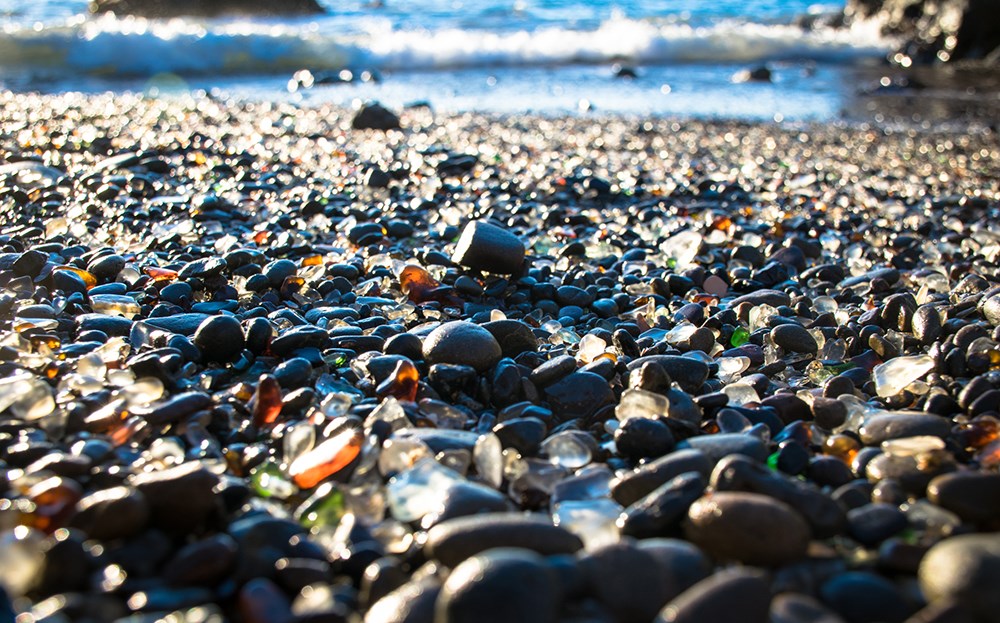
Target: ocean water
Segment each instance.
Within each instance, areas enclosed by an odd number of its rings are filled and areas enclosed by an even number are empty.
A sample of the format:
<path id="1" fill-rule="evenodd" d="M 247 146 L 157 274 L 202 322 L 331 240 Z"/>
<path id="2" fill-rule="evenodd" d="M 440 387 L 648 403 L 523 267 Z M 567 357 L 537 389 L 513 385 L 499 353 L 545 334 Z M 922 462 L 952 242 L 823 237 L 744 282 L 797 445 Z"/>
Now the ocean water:
<path id="1" fill-rule="evenodd" d="M 88 15 L 86 0 L 0 0 L 0 86 L 11 90 L 142 91 L 155 95 L 207 89 L 242 97 L 347 103 L 374 98 L 394 107 L 422 101 L 444 111 L 547 112 L 601 111 L 757 119 L 827 119 L 839 116 L 859 90 L 860 69 L 877 64 L 892 44 L 879 37 L 876 24 L 863 24 L 847 29 L 801 27 L 802 17 L 836 13 L 843 5 L 794 0 L 628 0 L 585 2 L 577 0 L 400 0 L 327 2 L 327 15 L 286 19 L 151 20 Z M 771 82 L 740 82 L 740 73 L 764 65 L 772 71 Z M 634 70 L 635 78 L 619 78 L 619 66 Z"/>

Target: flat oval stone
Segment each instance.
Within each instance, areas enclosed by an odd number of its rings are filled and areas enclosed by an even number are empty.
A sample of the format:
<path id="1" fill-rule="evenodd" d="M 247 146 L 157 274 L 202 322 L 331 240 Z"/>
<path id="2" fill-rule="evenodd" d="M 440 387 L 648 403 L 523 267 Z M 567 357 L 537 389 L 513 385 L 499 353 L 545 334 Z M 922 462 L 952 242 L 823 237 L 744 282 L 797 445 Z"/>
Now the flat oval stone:
<path id="1" fill-rule="evenodd" d="M 471 366 L 480 372 L 484 372 L 497 363 L 502 356 L 501 347 L 492 334 L 481 326 L 466 321 L 452 321 L 441 325 L 432 331 L 423 341 L 423 356 L 429 364 L 441 363 Z"/>
<path id="2" fill-rule="evenodd" d="M 524 352 L 537 351 L 538 341 L 528 324 L 515 320 L 506 319 L 487 322 L 480 325 L 485 329 L 490 332 L 500 345 L 503 356 L 512 358 Z"/>
<path id="3" fill-rule="evenodd" d="M 802 326 L 795 324 L 782 324 L 772 329 L 770 335 L 775 344 L 787 351 L 797 353 L 816 354 L 818 351 L 818 345 L 814 337 Z"/>
<path id="4" fill-rule="evenodd" d="M 918 574 L 921 589 L 928 602 L 952 602 L 961 604 L 984 621 L 995 621 L 1000 610 L 1000 591 L 996 590 L 997 579 L 1000 575 L 1000 534 L 968 534 L 948 538 L 933 546 L 921 561 Z"/>
<path id="5" fill-rule="evenodd" d="M 654 554 L 637 546 L 637 541 L 626 539 L 620 542 L 599 547 L 581 556 L 576 567 L 582 572 L 586 586 L 586 594 L 595 596 L 617 620 L 626 623 L 645 623 L 653 619 L 663 606 L 676 594 L 669 577 Z"/>
<path id="6" fill-rule="evenodd" d="M 505 229 L 484 221 L 471 221 L 464 229 L 456 245 L 452 259 L 456 264 L 477 270 L 499 274 L 509 274 L 516 273 L 520 270 L 524 260 L 525 246 L 519 238 Z"/>
<path id="7" fill-rule="evenodd" d="M 245 338 L 242 326 L 235 317 L 226 315 L 220 315 L 207 318 L 198 327 L 191 341 L 201 350 L 203 360 L 212 362 L 227 363 L 234 360 L 238 356 L 245 346 Z"/>
<path id="8" fill-rule="evenodd" d="M 612 480 L 610 487 L 612 498 L 624 506 L 630 506 L 665 483 L 686 472 L 695 472 L 707 478 L 711 472 L 713 464 L 704 453 L 693 449 L 686 449 L 676 451 L 639 467 Z"/>
<path id="9" fill-rule="evenodd" d="M 529 623 L 550 623 L 555 620 L 559 605 L 556 576 L 543 557 L 533 551 L 511 548 L 489 550 L 464 561 L 451 571 L 435 604 L 436 621 L 451 623 L 507 623 L 514 621 Z"/>
<path id="10" fill-rule="evenodd" d="M 700 451 L 711 461 L 713 465 L 726 456 L 733 454 L 740 454 L 761 462 L 766 461 L 768 454 L 767 447 L 760 438 L 742 433 L 720 433 L 689 438 L 677 445 L 679 449 L 692 448 Z"/>
<path id="11" fill-rule="evenodd" d="M 764 566 L 777 566 L 800 560 L 805 554 L 811 537 L 809 526 L 803 518 L 789 506 L 770 497 L 758 494 L 741 492 L 717 492 L 695 501 L 689 510 L 685 533 L 688 538 L 716 560 L 736 560 L 749 565 Z"/>
<path id="12" fill-rule="evenodd" d="M 436 602 L 441 590 L 441 586 L 438 579 L 433 577 L 424 577 L 419 580 L 411 581 L 392 591 L 377 601 L 369 608 L 364 617 L 364 623 L 424 623 L 433 621 Z"/>
<path id="13" fill-rule="evenodd" d="M 976 523 L 1000 521 L 1000 474 L 962 471 L 936 477 L 928 485 L 927 496 L 930 501 L 954 513 L 966 521 Z"/>
<path id="14" fill-rule="evenodd" d="M 749 569 L 734 568 L 722 570 L 692 586 L 666 605 L 656 619 L 654 623 L 767 623 L 769 606 L 771 599 L 769 583 L 763 573 Z"/>
<path id="15" fill-rule="evenodd" d="M 678 476 L 657 488 L 624 510 L 617 522 L 621 534 L 637 538 L 651 538 L 675 532 L 693 502 L 703 495 L 707 482 L 704 476 L 697 472 L 688 472 Z"/>
<path id="16" fill-rule="evenodd" d="M 109 540 L 133 536 L 145 529 L 150 515 L 150 508 L 143 494 L 134 488 L 126 486 L 119 486 L 93 492 L 80 500 L 76 507 L 76 513 L 70 521 L 70 526 L 82 530 L 90 539 Z"/>
<path id="17" fill-rule="evenodd" d="M 797 511 L 809 523 L 814 535 L 819 538 L 826 538 L 843 532 L 846 522 L 845 512 L 839 504 L 815 486 L 773 471 L 762 463 L 754 461 L 742 455 L 731 455 L 719 461 L 711 475 L 710 484 L 716 491 L 744 491 L 767 495 L 787 504 Z"/>
<path id="18" fill-rule="evenodd" d="M 108 254 L 95 259 L 87 266 L 87 271 L 94 275 L 98 282 L 108 282 L 113 281 L 124 268 L 126 264 L 126 260 L 122 256 L 114 254 Z"/>
<path id="19" fill-rule="evenodd" d="M 152 512 L 151 517 L 154 525 L 167 532 L 174 534 L 186 534 L 204 522 L 220 503 L 213 490 L 218 481 L 218 477 L 195 460 L 159 471 L 139 473 L 131 478 L 131 484 L 143 494 L 148 501 Z"/>
<path id="20" fill-rule="evenodd" d="M 146 318 L 144 322 L 156 328 L 186 336 L 192 336 L 206 319 L 211 317 L 209 315 L 200 313 L 183 313 L 169 316 Z"/>
<path id="21" fill-rule="evenodd" d="M 697 359 L 688 357 L 668 355 L 651 355 L 635 359 L 627 365 L 629 371 L 641 368 L 645 362 L 654 362 L 662 366 L 672 380 L 687 392 L 696 393 L 708 378 L 709 374 L 708 365 Z"/>
<path id="22" fill-rule="evenodd" d="M 919 412 L 898 412 L 871 416 L 859 430 L 862 442 L 867 445 L 878 445 L 887 440 L 909 437 L 922 436 L 932 436 L 944 439 L 948 436 L 951 430 L 951 424 L 949 419 L 936 415 Z"/>
<path id="23" fill-rule="evenodd" d="M 903 599 L 903 595 L 890 580 L 870 572 L 853 571 L 834 576 L 820 587 L 819 595 L 823 602 L 849 622 L 872 622 L 901 623 L 907 618 L 910 609 Z"/>
<path id="24" fill-rule="evenodd" d="M 428 558 L 435 559 L 452 568 L 462 561 L 488 549 L 499 547 L 514 547 L 528 549 L 543 555 L 570 554 L 583 548 L 582 540 L 564 528 L 556 526 L 545 516 L 489 513 L 447 520 L 429 530 L 425 547 Z"/>
<path id="25" fill-rule="evenodd" d="M 577 418 L 588 419 L 601 408 L 614 402 L 614 394 L 606 379 L 595 373 L 583 371 L 578 371 L 567 375 L 557 382 L 545 388 L 544 394 L 556 418 L 562 420 Z"/>

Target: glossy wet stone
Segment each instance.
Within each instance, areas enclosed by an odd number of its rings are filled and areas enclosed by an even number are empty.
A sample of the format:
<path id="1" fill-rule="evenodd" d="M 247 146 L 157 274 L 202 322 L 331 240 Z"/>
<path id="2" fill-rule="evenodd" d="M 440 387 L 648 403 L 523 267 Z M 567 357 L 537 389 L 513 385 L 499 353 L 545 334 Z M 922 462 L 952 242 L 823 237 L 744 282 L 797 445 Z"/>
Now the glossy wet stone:
<path id="1" fill-rule="evenodd" d="M 994 523 L 1000 519 L 1000 474 L 969 472 L 957 472 L 936 477 L 927 486 L 927 498 L 934 503 L 956 514 L 964 520 L 976 523 Z"/>
<path id="2" fill-rule="evenodd" d="M 580 539 L 565 529 L 552 525 L 551 521 L 539 516 L 502 514 L 484 514 L 454 519 L 441 523 L 429 531 L 426 547 L 428 555 L 451 567 L 478 553 L 496 547 L 510 547 L 527 549 L 545 555 L 574 553 L 583 547 Z"/>
<path id="3" fill-rule="evenodd" d="M 688 589 L 665 606 L 655 620 L 658 623 L 719 623 L 728 622 L 751 623 L 765 623 L 768 619 L 770 599 L 768 583 L 764 575 L 759 572 L 747 569 L 731 569 L 717 572 Z"/>
<path id="4" fill-rule="evenodd" d="M 489 550 L 466 560 L 453 569 L 444 584 L 435 604 L 435 620 L 452 623 L 525 621 L 535 623 L 546 623 L 555 620 L 558 604 L 555 588 L 555 577 L 542 556 L 530 551 L 504 548 Z"/>
<path id="5" fill-rule="evenodd" d="M 424 358 L 430 363 L 442 363 L 471 366 L 482 373 L 501 359 L 502 351 L 500 345 L 490 332 L 480 326 L 468 322 L 456 321 L 443 324 L 430 333 L 424 340 L 422 349 Z"/>
<path id="6" fill-rule="evenodd" d="M 485 221 L 471 221 L 464 229 L 456 245 L 452 260 L 457 264 L 477 270 L 500 274 L 509 274 L 518 272 L 524 260 L 525 250 L 524 245 L 518 237 L 504 229 Z"/>
<path id="7" fill-rule="evenodd" d="M 602 377 L 591 372 L 580 371 L 571 373 L 544 389 L 544 395 L 555 416 L 560 420 L 564 420 L 577 418 L 586 419 L 595 414 L 599 409 L 613 403 L 614 395 L 606 380 Z"/>
<path id="8" fill-rule="evenodd" d="M 690 507 L 684 535 L 718 561 L 739 561 L 749 565 L 776 566 L 797 561 L 804 556 L 811 537 L 809 526 L 798 513 L 785 504 L 764 495 L 740 492 L 720 492 L 710 494 L 694 502 Z"/>

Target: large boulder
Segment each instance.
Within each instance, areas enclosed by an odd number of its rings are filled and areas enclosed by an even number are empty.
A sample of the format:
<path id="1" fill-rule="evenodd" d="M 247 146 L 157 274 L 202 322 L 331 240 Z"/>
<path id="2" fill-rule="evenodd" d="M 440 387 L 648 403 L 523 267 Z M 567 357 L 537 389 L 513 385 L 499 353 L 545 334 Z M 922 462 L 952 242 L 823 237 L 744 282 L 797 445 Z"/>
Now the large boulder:
<path id="1" fill-rule="evenodd" d="M 224 15 L 279 16 L 320 14 L 325 11 L 316 0 L 91 0 L 90 9 L 91 13 L 114 13 L 118 15 L 131 15 L 150 18 L 167 18 L 191 16 L 198 17 L 214 17 Z"/>
<path id="2" fill-rule="evenodd" d="M 844 14 L 851 20 L 874 18 L 882 22 L 884 33 L 903 37 L 904 43 L 899 51 L 917 64 L 960 61 L 984 61 L 993 66 L 1000 64 L 1000 3 L 995 0 L 848 0 Z"/>

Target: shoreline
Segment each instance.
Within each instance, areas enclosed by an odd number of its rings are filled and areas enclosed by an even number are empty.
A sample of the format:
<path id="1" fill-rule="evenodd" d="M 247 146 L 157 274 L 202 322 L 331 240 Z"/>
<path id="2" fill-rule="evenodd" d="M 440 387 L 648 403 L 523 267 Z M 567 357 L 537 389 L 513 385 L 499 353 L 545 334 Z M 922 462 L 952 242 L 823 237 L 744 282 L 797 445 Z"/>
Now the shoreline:
<path id="1" fill-rule="evenodd" d="M 1000 134 L 987 124 L 947 128 L 840 122 L 768 123 L 613 115 L 574 116 L 455 114 L 204 98 L 151 99 L 132 94 L 0 94 L 0 551 L 18 562 L 0 570 L 0 615 L 145 622 L 173 612 L 175 620 L 412 622 L 732 620 L 734 603 L 752 623 L 813 613 L 816 618 L 903 621 L 944 610 L 985 619 L 997 612 L 990 570 L 1000 567 L 1000 413 L 994 400 L 1000 393 Z"/>

